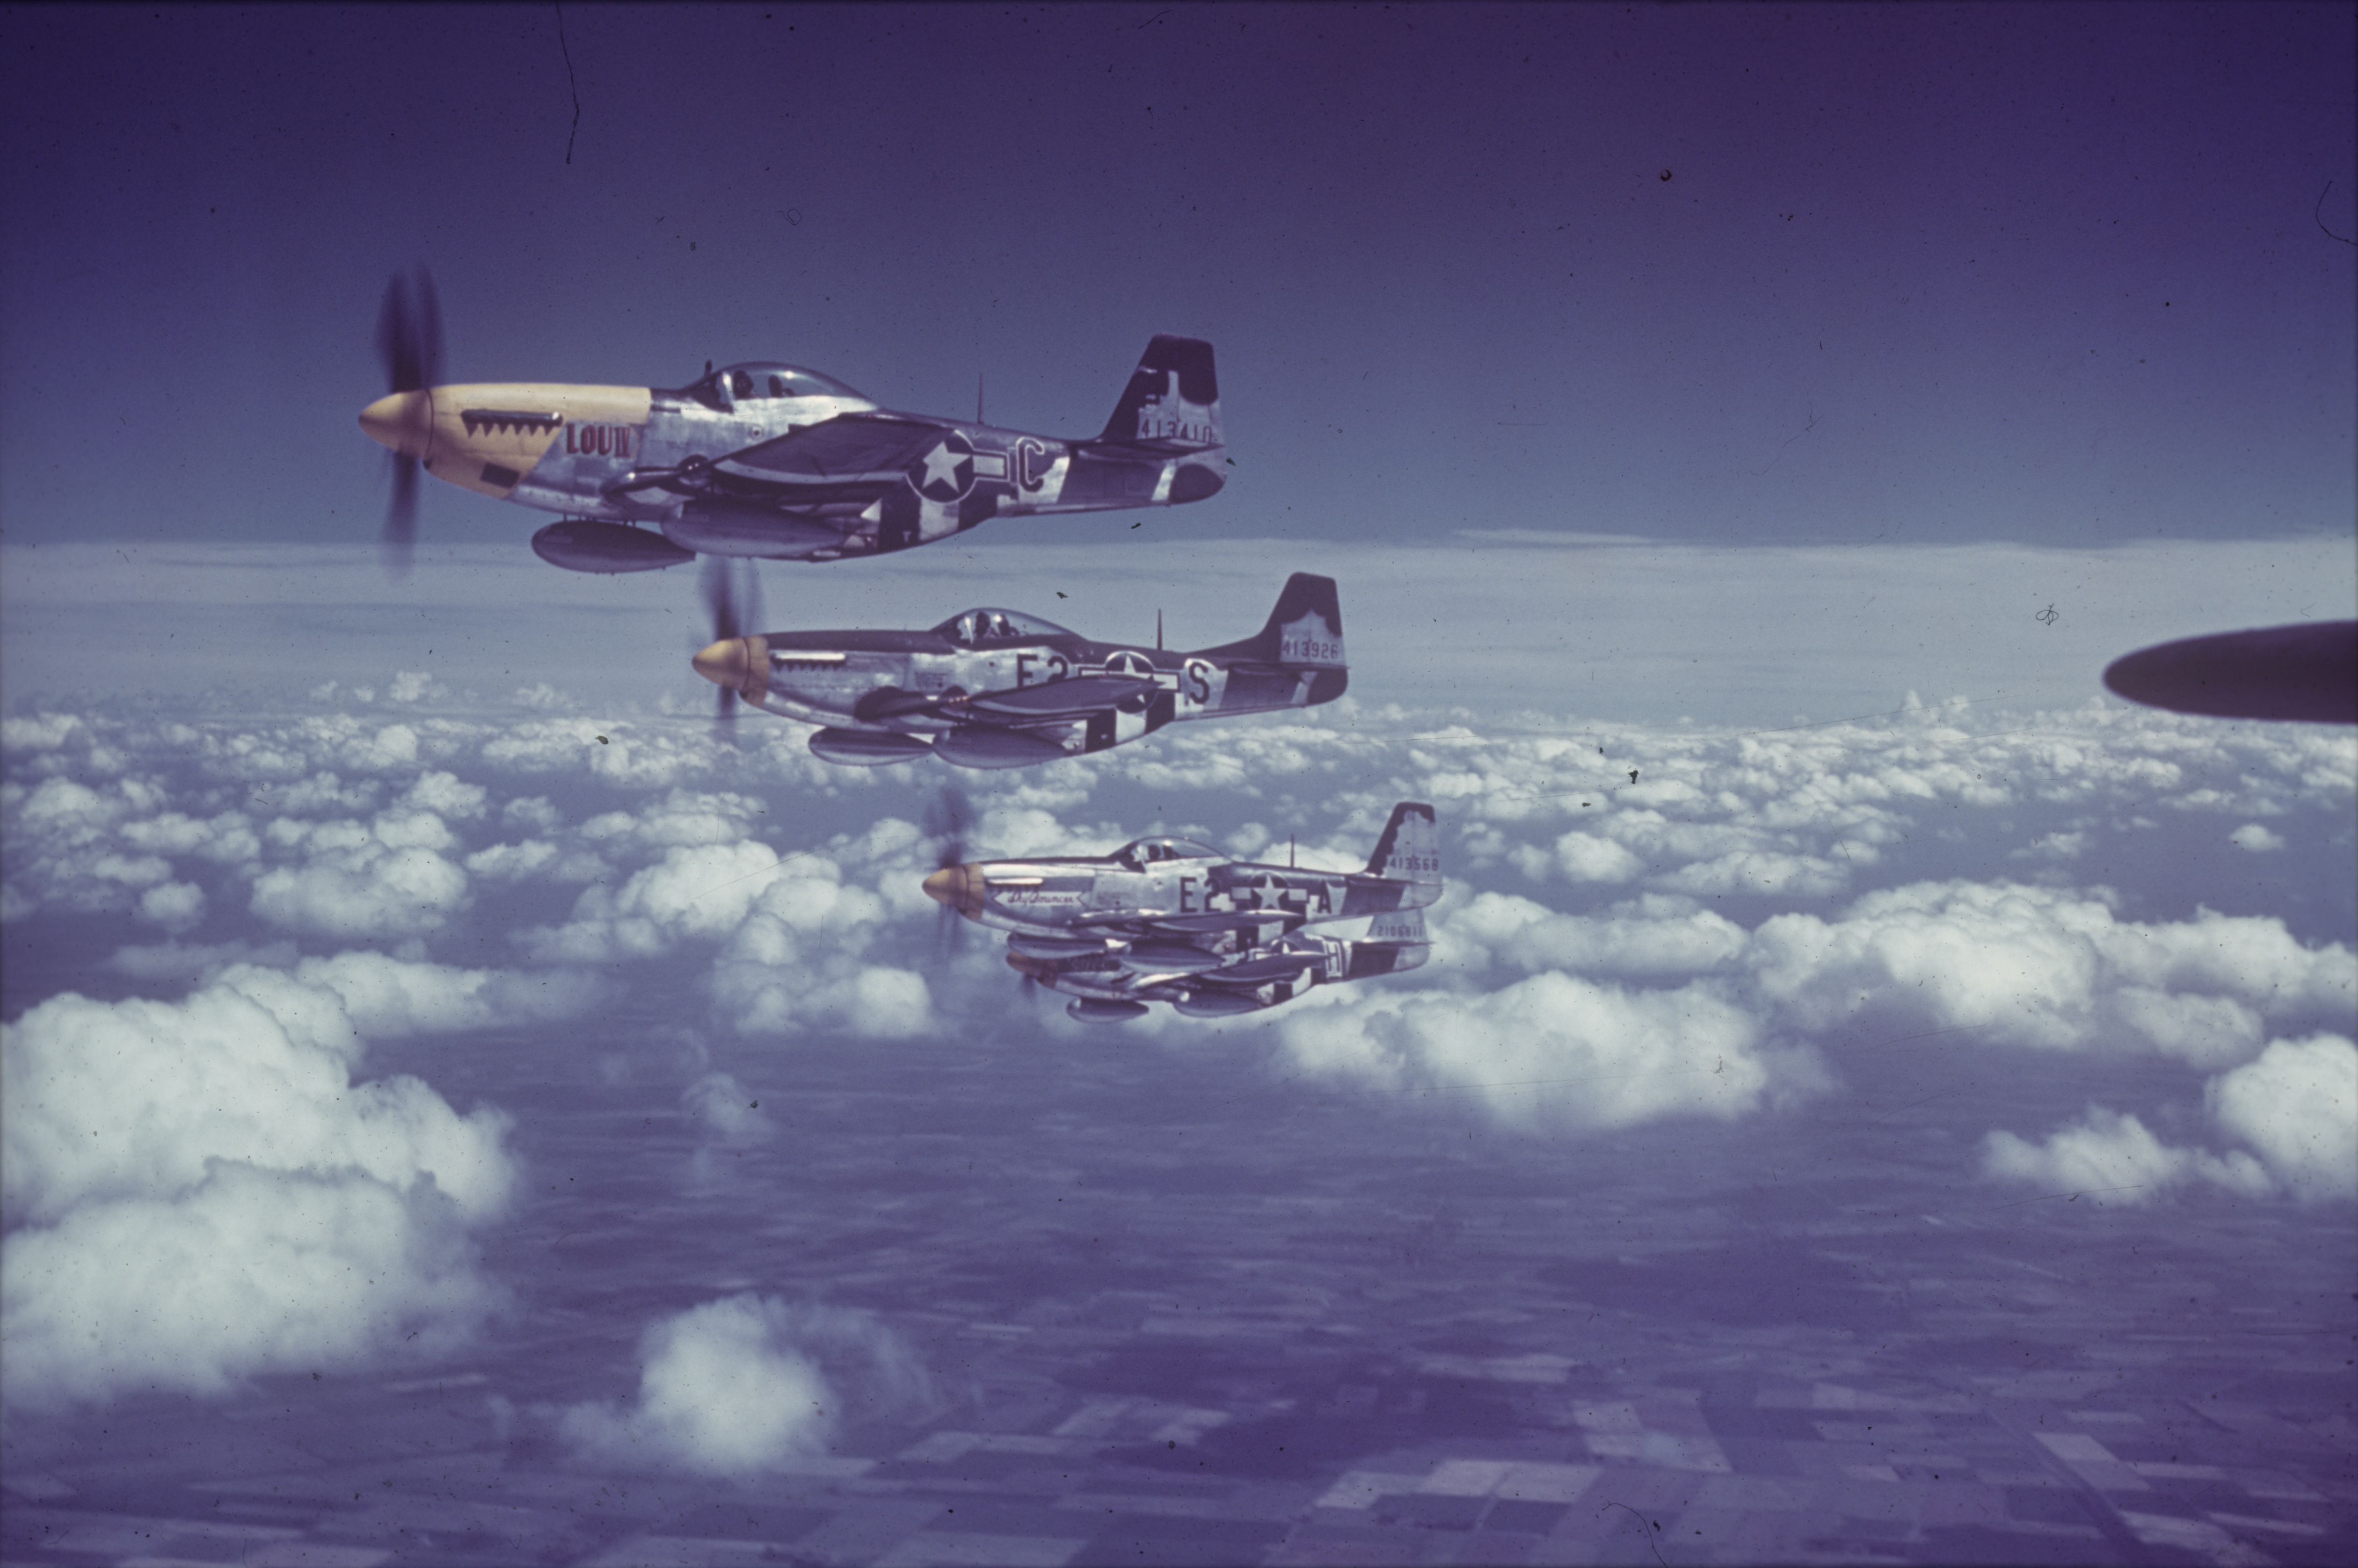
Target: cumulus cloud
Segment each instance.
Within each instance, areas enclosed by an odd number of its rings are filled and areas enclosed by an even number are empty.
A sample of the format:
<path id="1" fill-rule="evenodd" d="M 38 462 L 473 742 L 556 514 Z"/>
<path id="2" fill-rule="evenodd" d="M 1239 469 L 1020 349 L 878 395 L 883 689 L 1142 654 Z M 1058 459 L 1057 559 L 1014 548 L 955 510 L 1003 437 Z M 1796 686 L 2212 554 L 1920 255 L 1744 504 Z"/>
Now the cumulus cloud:
<path id="1" fill-rule="evenodd" d="M 725 1148 L 744 1148 L 769 1141 L 776 1133 L 770 1118 L 761 1110 L 758 1100 L 731 1074 L 711 1071 L 691 1084 L 683 1094 L 682 1102 L 696 1118 L 706 1139 Z"/>
<path id="2" fill-rule="evenodd" d="M 2256 823 L 2247 823 L 2238 827 L 2229 835 L 2230 841 L 2249 853 L 2266 853 L 2280 850 L 2285 847 L 2286 840 L 2264 826 Z"/>
<path id="3" fill-rule="evenodd" d="M 222 1159 L 212 1162 L 200 1181 L 166 1195 L 125 1197 L 75 1206 L 55 1225 L 12 1231 L 0 1245 L 5 1325 L 0 1326 L 0 1390 L 8 1401 L 39 1408 L 144 1391 L 220 1394 L 252 1373 L 347 1364 L 386 1352 L 408 1332 L 423 1335 L 428 1354 L 459 1341 L 496 1301 L 465 1239 L 470 1219 L 431 1180 L 403 1185 L 347 1172 L 273 1168 Z"/>
<path id="4" fill-rule="evenodd" d="M 37 715 L 0 719 L 0 750 L 11 752 L 50 752 L 61 748 L 81 730 L 81 720 L 74 715 L 46 712 Z"/>
<path id="5" fill-rule="evenodd" d="M 379 831 L 358 833 L 341 842 L 315 835 L 311 843 L 320 846 L 303 865 L 269 870 L 255 881 L 250 905 L 252 913 L 284 929 L 339 938 L 416 936 L 441 929 L 471 903 L 466 872 L 430 846 L 418 842 L 421 823 L 440 824 L 429 813 L 403 817 Z"/>
<path id="6" fill-rule="evenodd" d="M 595 1400 L 566 1408 L 557 1414 L 557 1430 L 584 1462 L 603 1467 L 741 1477 L 791 1468 L 795 1462 L 823 1451 L 840 1425 L 846 1401 L 899 1407 L 930 1396 L 923 1368 L 897 1337 L 865 1314 L 825 1308 L 791 1309 L 777 1300 L 744 1293 L 710 1302 L 654 1324 L 641 1336 L 641 1387 L 633 1405 Z"/>
<path id="7" fill-rule="evenodd" d="M 1568 915 L 1516 895 L 1484 892 L 1432 916 L 1438 948 L 1437 963 L 1457 968 L 1478 969 L 1496 957 L 1533 973 L 1554 968 L 1575 973 L 1628 976 L 1692 976 L 1725 969 L 1745 951 L 1749 935 L 1725 917 L 1676 898 L 1652 894 L 1602 915 Z"/>
<path id="8" fill-rule="evenodd" d="M 689 938 L 717 939 L 739 926 L 772 883 L 790 872 L 788 864 L 761 842 L 739 841 L 671 848 L 658 863 L 635 872 L 618 889 L 593 886 L 581 892 L 566 925 L 520 933 L 519 939 L 535 958 L 546 961 L 598 963 L 619 958 L 652 958 Z"/>
<path id="9" fill-rule="evenodd" d="M 2042 888 L 1952 881 L 1917 884 L 1863 895 L 1837 920 L 1802 914 L 1775 915 L 1755 930 L 1745 959 L 1763 994 L 1796 1026 L 1821 1031 L 1865 1015 L 1940 1028 L 1974 1027 L 1997 1043 L 2061 1050 L 2128 1040 L 2203 1065 L 2223 1065 L 2257 1048 L 2260 1017 L 2345 1010 L 2358 987 L 2358 957 L 2345 946 L 2305 946 L 2275 917 L 2226 917 L 2205 911 L 2193 922 L 2143 924 L 2118 921 L 2106 897 Z"/>
<path id="10" fill-rule="evenodd" d="M 12 1403 L 57 1404 L 148 1388 L 216 1393 L 249 1373 L 360 1358 L 418 1332 L 430 1344 L 463 1336 L 493 1298 L 477 1271 L 468 1233 L 505 1211 L 515 1178 L 503 1113 L 485 1107 L 462 1115 L 416 1077 L 357 1080 L 364 1037 L 542 1018 L 586 1001 L 586 991 L 560 1002 L 536 983 L 350 953 L 283 970 L 237 965 L 180 1002 L 52 997 L 0 1031 L 6 1098 L 0 1119 L 0 1180 L 11 1225 L 0 1273 L 0 1382 Z"/>
<path id="11" fill-rule="evenodd" d="M 1729 1119 L 1753 1111 L 1775 1090 L 1808 1091 L 1823 1080 L 1805 1055 L 1768 1050 L 1756 1020 L 1707 981 L 1671 990 L 1626 989 L 1549 971 L 1486 995 L 1347 993 L 1332 1004 L 1282 1015 L 1279 1037 L 1303 1069 L 1396 1091 L 1442 1092 L 1466 1097 L 1511 1124 L 1531 1128 L 1615 1128 L 1680 1114 Z"/>
<path id="12" fill-rule="evenodd" d="M 425 672 L 401 671 L 395 673 L 389 684 L 387 695 L 389 700 L 395 703 L 411 704 L 447 697 L 449 694 L 449 687 Z"/>
<path id="13" fill-rule="evenodd" d="M 743 1034 L 774 1034 L 823 1022 L 868 1038 L 910 1038 L 928 1032 L 935 1022 L 928 980 L 912 968 L 867 960 L 889 909 L 877 894 L 817 873 L 782 880 L 770 885 L 730 938 L 715 964 L 711 984 L 716 1001 L 734 1030 Z"/>
<path id="14" fill-rule="evenodd" d="M 2201 1151 L 2165 1145 L 2136 1117 L 2092 1106 L 2083 1119 L 2036 1145 L 2003 1130 L 1989 1134 L 1983 1148 L 1983 1171 L 1989 1179 L 2025 1183 L 2056 1193 L 2088 1196 L 2104 1206 L 2148 1204 L 2178 1184 L 2200 1179 L 2249 1197 L 2266 1194 L 2273 1184 L 2266 1170 L 2249 1154 L 2235 1151 L 2223 1158 Z"/>
<path id="15" fill-rule="evenodd" d="M 1637 877 L 1644 869 L 1644 863 L 1620 843 L 1575 830 L 1562 835 L 1555 843 L 1553 860 L 1562 875 L 1574 882 L 1623 882 Z"/>
<path id="16" fill-rule="evenodd" d="M 2127 899 L 2072 879 L 2130 873 L 2119 836 L 2139 823 L 2137 870 L 2173 864 L 2163 845 L 2328 844 L 2358 780 L 2358 745 L 2297 727 L 2213 726 L 2098 707 L 1973 736 L 1966 707 L 1915 708 L 1889 721 L 1762 734 L 1541 719 L 1505 735 L 1346 701 L 1299 721 L 1185 729 L 1098 760 L 957 781 L 975 795 L 972 854 L 1098 852 L 1145 831 L 1186 831 L 1244 852 L 1294 839 L 1304 863 L 1357 864 L 1394 799 L 1426 798 L 1440 806 L 1451 892 L 1430 914 L 1434 961 L 1416 974 L 1329 989 L 1265 1017 L 1227 1027 L 1167 1017 L 1132 1031 L 1174 1041 L 1271 1026 L 1344 1081 L 1440 1089 L 1528 1127 L 1613 1127 L 1660 1116 L 1751 1114 L 1825 1086 L 1809 1042 L 1960 1028 L 1992 1047 L 2157 1052 L 2216 1074 L 2255 1061 L 2268 1038 L 2349 1026 L 2358 979 L 2351 950 L 2277 914 L 2125 919 L 2125 908 L 2190 907 L 2195 897 Z M 57 908 L 116 914 L 166 944 L 115 952 L 116 973 L 259 994 L 272 982 L 330 990 L 362 1033 L 404 1027 L 396 1003 L 296 962 L 319 939 L 403 944 L 404 954 L 504 930 L 548 997 L 576 996 L 579 967 L 630 964 L 633 985 L 672 985 L 710 1005 L 703 1024 L 768 1041 L 827 1032 L 892 1039 L 1000 1020 L 1012 983 L 987 938 L 946 959 L 927 936 L 938 913 L 916 889 L 937 848 L 911 821 L 938 782 L 920 769 L 835 770 L 808 756 L 799 728 L 750 719 L 743 749 L 713 747 L 703 723 L 587 710 L 544 688 L 514 722 L 449 715 L 428 686 L 384 676 L 403 708 L 265 721 L 132 724 L 97 713 L 8 720 L 0 915 Z M 1569 1110 L 1538 1091 L 1497 1095 L 1475 1084 L 1585 1072 L 1630 1086 Z M 728 1146 L 719 1084 L 690 1098 L 710 1149 Z M 1684 1094 L 1670 1064 L 1708 1046 L 1714 1084 Z M 445 994 L 411 999 L 422 1028 L 469 1011 Z M 1968 879 L 2007 863 L 2030 882 Z M 243 957 L 277 977 L 231 976 Z"/>
<path id="17" fill-rule="evenodd" d="M 2285 1187 L 2306 1199 L 2358 1197 L 2358 1045 L 2343 1037 L 2321 1033 L 2303 1041 L 2275 1041 L 2255 1059 L 2212 1080 L 2206 1092 L 2209 1108 L 2222 1129 L 2251 1145 Z"/>
<path id="18" fill-rule="evenodd" d="M 2256 1058 L 2210 1080 L 2204 1098 L 2218 1130 L 2252 1147 L 2223 1154 L 2165 1144 L 2136 1117 L 2092 1106 L 2083 1119 L 2035 1144 L 2004 1130 L 1988 1134 L 1982 1148 L 1985 1176 L 2104 1196 L 2106 1202 L 2149 1203 L 2173 1186 L 2201 1181 L 2252 1197 L 2281 1188 L 2304 1200 L 2348 1199 L 2358 1195 L 2358 1046 L 2342 1036 L 2320 1034 L 2303 1041 L 2273 1041 Z"/>
<path id="19" fill-rule="evenodd" d="M 205 896 L 201 889 L 193 883 L 172 882 L 148 888 L 141 895 L 135 910 L 140 919 L 160 925 L 176 935 L 187 932 L 201 923 L 206 905 Z"/>

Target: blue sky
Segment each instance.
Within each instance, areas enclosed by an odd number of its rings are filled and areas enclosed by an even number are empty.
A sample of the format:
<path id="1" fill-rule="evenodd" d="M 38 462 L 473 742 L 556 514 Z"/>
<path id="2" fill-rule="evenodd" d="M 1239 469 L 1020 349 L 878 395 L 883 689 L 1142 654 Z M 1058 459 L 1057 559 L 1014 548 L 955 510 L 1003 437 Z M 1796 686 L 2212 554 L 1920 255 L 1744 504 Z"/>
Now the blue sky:
<path id="1" fill-rule="evenodd" d="M 1151 331 L 1200 333 L 1218 345 L 1237 481 L 1217 501 L 1149 524 L 1185 537 L 1409 538 L 1499 525 L 1709 542 L 2268 537 L 2347 530 L 2353 511 L 2353 21 L 2340 7 L 1140 7 L 570 9 L 510 8 L 26 9 L 11 15 L 1 515 L 10 542 L 81 537 L 365 538 L 381 514 L 381 462 L 352 420 L 377 386 L 369 335 L 385 276 L 422 259 L 441 281 L 454 378 L 679 384 L 711 356 L 808 362 L 895 406 L 958 413 L 984 373 L 995 418 L 1055 433 L 1095 429 Z M 528 517 L 448 492 L 429 495 L 424 538 L 523 538 Z"/>

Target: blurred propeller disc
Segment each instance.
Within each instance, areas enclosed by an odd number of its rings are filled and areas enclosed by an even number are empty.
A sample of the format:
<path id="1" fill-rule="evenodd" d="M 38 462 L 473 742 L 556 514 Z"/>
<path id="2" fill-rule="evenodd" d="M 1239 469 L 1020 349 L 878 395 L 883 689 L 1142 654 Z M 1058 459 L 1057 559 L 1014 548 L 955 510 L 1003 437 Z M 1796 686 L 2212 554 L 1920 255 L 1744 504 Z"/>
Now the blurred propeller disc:
<path id="1" fill-rule="evenodd" d="M 414 547 L 419 468 L 432 436 L 432 390 L 439 382 L 443 346 L 438 302 L 430 274 L 420 265 L 392 276 L 383 298 L 375 338 L 376 350 L 388 384 L 388 395 L 364 414 L 362 421 L 373 436 L 392 447 L 393 479 L 383 541 L 386 567 L 396 576 L 406 576 Z"/>
<path id="2" fill-rule="evenodd" d="M 953 786 L 945 785 L 925 811 L 924 830 L 936 846 L 935 861 L 936 871 L 946 871 L 964 864 L 966 856 L 965 839 L 967 828 L 973 817 L 968 799 Z M 942 903 L 937 919 L 935 942 L 937 957 L 946 956 L 955 948 L 961 933 L 962 917 L 953 903 Z"/>
<path id="3" fill-rule="evenodd" d="M 699 589 L 708 614 L 712 648 L 743 639 L 759 622 L 761 614 L 758 571 L 749 561 L 741 575 L 730 557 L 708 557 L 699 577 Z M 723 735 L 733 739 L 733 728 L 740 695 L 735 684 L 718 685 L 714 720 Z"/>

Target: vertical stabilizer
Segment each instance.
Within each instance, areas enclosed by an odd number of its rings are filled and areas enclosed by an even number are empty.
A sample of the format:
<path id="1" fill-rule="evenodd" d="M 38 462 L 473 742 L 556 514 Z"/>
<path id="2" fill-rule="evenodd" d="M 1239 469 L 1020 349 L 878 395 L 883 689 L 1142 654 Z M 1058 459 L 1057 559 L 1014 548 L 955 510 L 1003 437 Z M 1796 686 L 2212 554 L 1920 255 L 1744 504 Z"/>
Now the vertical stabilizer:
<path id="1" fill-rule="evenodd" d="M 1439 885 L 1442 881 L 1436 818 L 1432 806 L 1423 803 L 1403 802 L 1396 805 L 1366 867 L 1366 874 L 1389 880 Z"/>
<path id="2" fill-rule="evenodd" d="M 1201 340 L 1162 334 L 1152 337 L 1098 443 L 1141 449 L 1168 456 L 1199 452 L 1224 445 L 1212 345 Z"/>
<path id="3" fill-rule="evenodd" d="M 1197 656 L 1300 668 L 1341 670 L 1346 665 L 1337 586 L 1333 579 L 1308 573 L 1294 573 L 1288 579 L 1262 630 L 1252 638 L 1200 651 Z"/>

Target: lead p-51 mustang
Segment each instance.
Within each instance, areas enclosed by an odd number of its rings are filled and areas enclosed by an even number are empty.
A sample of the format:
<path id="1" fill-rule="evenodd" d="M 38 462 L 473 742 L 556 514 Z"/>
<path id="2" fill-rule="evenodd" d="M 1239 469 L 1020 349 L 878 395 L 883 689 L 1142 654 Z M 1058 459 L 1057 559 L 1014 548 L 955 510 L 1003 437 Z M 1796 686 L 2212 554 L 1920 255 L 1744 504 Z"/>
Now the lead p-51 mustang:
<path id="1" fill-rule="evenodd" d="M 662 568 L 704 555 L 826 561 L 894 551 L 947 537 L 994 516 L 1142 507 L 1200 501 L 1223 488 L 1223 439 L 1212 346 L 1195 338 L 1154 336 L 1102 433 L 1092 438 L 1054 438 L 954 419 L 889 411 L 849 386 L 805 368 L 762 361 L 724 366 L 679 389 L 524 383 L 434 385 L 439 332 L 430 282 L 410 292 L 397 277 L 380 322 L 379 341 L 394 389 L 360 414 L 362 429 L 400 457 L 388 542 L 406 551 L 417 461 L 433 476 L 478 493 L 564 515 L 533 536 L 534 550 L 551 564 L 583 572 L 617 573 Z"/>
<path id="2" fill-rule="evenodd" d="M 1111 1022 L 1142 1015 L 1157 1000 L 1192 1016 L 1227 1016 L 1277 1006 L 1315 985 L 1396 972 L 1421 966 L 1430 951 L 1421 912 L 1443 892 L 1436 820 L 1431 805 L 1404 801 L 1395 806 L 1363 871 L 1324 871 L 1238 860 L 1183 838 L 1139 839 L 1109 856 L 1038 858 L 949 865 L 929 875 L 922 885 L 930 898 L 978 923 L 1010 933 L 1008 963 L 1028 978 L 1074 997 L 1066 1011 L 1083 1021 Z M 1300 929 L 1314 923 L 1373 916 L 1367 939 L 1340 941 Z"/>
<path id="3" fill-rule="evenodd" d="M 693 656 L 693 666 L 706 678 L 765 711 L 823 727 L 808 740 L 811 751 L 829 762 L 874 766 L 932 755 L 959 766 L 984 770 L 1019 767 L 1109 749 L 1180 721 L 1314 706 L 1343 696 L 1347 682 L 1336 584 L 1329 578 L 1298 572 L 1290 577 L 1260 633 L 1241 641 L 1190 652 L 1098 643 L 1030 615 L 989 607 L 965 611 L 927 631 L 834 631 L 724 636 Z"/>

